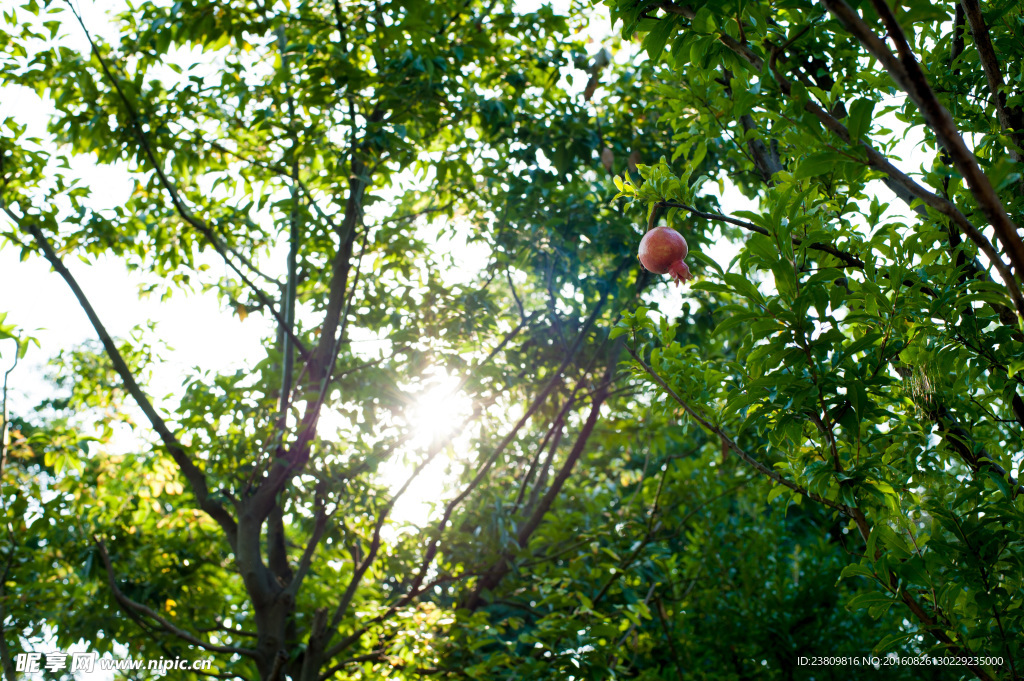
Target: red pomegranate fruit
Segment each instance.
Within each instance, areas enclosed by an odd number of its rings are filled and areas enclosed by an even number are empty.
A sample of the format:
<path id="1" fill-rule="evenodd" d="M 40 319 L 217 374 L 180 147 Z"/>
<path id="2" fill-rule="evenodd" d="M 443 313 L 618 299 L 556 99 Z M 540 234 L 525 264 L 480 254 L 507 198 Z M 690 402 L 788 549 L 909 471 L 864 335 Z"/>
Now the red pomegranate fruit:
<path id="1" fill-rule="evenodd" d="M 681 282 L 685 282 L 693 278 L 688 267 L 683 261 L 688 252 L 688 247 L 684 238 L 677 232 L 669 227 L 659 226 L 648 231 L 641 240 L 639 247 L 638 257 L 644 268 L 651 272 L 659 274 L 669 274 L 675 280 L 677 285 Z"/>

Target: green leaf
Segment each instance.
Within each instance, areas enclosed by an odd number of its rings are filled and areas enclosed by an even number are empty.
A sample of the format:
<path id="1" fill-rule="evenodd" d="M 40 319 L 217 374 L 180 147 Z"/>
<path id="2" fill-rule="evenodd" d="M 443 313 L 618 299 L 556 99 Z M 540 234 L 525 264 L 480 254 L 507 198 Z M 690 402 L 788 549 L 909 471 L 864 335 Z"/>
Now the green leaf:
<path id="1" fill-rule="evenodd" d="M 847 610 L 854 611 L 869 608 L 877 612 L 877 608 L 888 609 L 893 603 L 891 597 L 885 594 L 876 592 L 866 592 L 855 595 L 847 604 Z"/>
<path id="2" fill-rule="evenodd" d="M 794 174 L 794 178 L 798 180 L 822 175 L 831 174 L 843 160 L 836 152 L 827 151 L 812 154 L 801 161 Z"/>
<path id="3" fill-rule="evenodd" d="M 849 118 L 847 122 L 847 127 L 852 141 L 860 140 L 868 131 L 870 127 L 872 119 L 872 113 L 875 105 L 874 101 L 864 98 L 859 98 L 852 103 L 849 108 Z"/>
<path id="4" fill-rule="evenodd" d="M 673 16 L 669 16 L 658 21 L 655 26 L 645 37 L 643 41 L 643 46 L 652 62 L 655 62 L 659 60 L 669 37 L 673 34 L 675 27 L 677 17 Z"/>
<path id="5" fill-rule="evenodd" d="M 857 576 L 865 577 L 873 581 L 878 580 L 873 570 L 863 565 L 857 564 L 849 564 L 843 568 L 840 574 L 840 579 Z"/>

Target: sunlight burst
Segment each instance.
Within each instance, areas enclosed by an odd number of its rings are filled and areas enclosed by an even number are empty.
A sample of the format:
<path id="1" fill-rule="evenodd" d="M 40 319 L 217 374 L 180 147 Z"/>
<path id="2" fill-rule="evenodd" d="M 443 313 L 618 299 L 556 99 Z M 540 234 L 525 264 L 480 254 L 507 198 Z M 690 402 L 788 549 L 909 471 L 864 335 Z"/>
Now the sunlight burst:
<path id="1" fill-rule="evenodd" d="M 420 449 L 431 446 L 435 441 L 443 439 L 453 434 L 472 409 L 472 399 L 458 391 L 459 378 L 440 371 L 434 383 L 418 394 L 406 414 L 407 422 L 414 433 L 412 441 L 413 447 Z"/>
<path id="2" fill-rule="evenodd" d="M 473 410 L 473 401 L 459 390 L 459 379 L 440 370 L 432 377 L 423 390 L 415 394 L 404 416 L 412 434 L 407 450 L 411 456 L 393 458 L 380 467 L 380 471 L 394 494 L 398 492 L 418 465 L 433 447 L 465 447 L 457 431 Z M 449 473 L 450 458 L 441 453 L 416 476 L 393 509 L 391 516 L 393 520 L 421 525 L 431 517 L 431 506 L 441 501 Z M 444 442 L 449 437 L 453 442 Z"/>

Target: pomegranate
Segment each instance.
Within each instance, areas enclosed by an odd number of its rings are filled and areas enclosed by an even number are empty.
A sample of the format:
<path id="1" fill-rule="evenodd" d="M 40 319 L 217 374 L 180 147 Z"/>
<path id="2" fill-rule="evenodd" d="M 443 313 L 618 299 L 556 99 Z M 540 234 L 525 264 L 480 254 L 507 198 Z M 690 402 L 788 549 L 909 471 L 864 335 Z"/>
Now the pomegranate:
<path id="1" fill-rule="evenodd" d="M 665 226 L 658 226 L 648 231 L 641 240 L 639 247 L 638 257 L 644 268 L 651 272 L 659 274 L 670 274 L 677 284 L 693 279 L 688 267 L 683 261 L 689 251 L 686 241 L 677 231 Z"/>

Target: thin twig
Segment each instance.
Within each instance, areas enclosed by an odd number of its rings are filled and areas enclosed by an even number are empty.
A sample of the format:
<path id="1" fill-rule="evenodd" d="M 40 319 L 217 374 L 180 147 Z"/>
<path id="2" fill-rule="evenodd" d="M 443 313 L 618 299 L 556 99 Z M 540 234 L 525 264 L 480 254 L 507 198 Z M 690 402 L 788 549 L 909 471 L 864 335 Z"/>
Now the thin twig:
<path id="1" fill-rule="evenodd" d="M 655 382 L 673 398 L 684 410 L 692 418 L 708 431 L 718 436 L 723 443 L 739 455 L 742 459 L 761 473 L 776 482 L 798 493 L 807 498 L 852 517 L 852 508 L 844 504 L 824 498 L 786 479 L 778 473 L 755 459 L 739 446 L 723 431 L 700 415 L 669 386 L 632 348 L 627 345 L 627 350 L 634 359 Z"/>
<path id="2" fill-rule="evenodd" d="M 245 648 L 217 645 L 206 642 L 179 628 L 150 608 L 127 597 L 118 586 L 114 570 L 105 543 L 97 536 L 93 536 L 94 541 L 98 549 L 108 577 L 108 585 L 116 600 L 125 608 L 145 616 L 155 621 L 167 632 L 191 644 L 212 652 L 240 655 L 254 659 L 259 659 L 256 651 Z"/>
<path id="3" fill-rule="evenodd" d="M 659 201 L 656 205 L 672 208 L 684 209 L 698 217 L 710 220 L 723 221 L 766 236 L 770 236 L 770 232 L 766 229 L 750 222 L 720 214 L 701 211 L 691 206 L 682 203 L 669 201 Z M 808 247 L 837 257 L 849 266 L 861 269 L 865 267 L 864 262 L 855 256 L 837 249 L 827 244 L 811 243 Z M 797 237 L 791 237 L 795 245 L 802 245 L 802 240 Z"/>
<path id="4" fill-rule="evenodd" d="M 142 411 L 189 483 L 200 508 L 213 518 L 223 529 L 230 545 L 235 548 L 237 539 L 237 525 L 227 510 L 210 496 L 205 474 L 198 468 L 172 433 L 136 380 L 132 372 L 81 287 L 62 261 L 39 227 L 33 224 L 27 219 L 20 218 L 4 206 L 3 210 L 26 232 L 32 236 L 55 271 L 64 279 L 89 319 L 116 371 L 128 392 Z"/>

